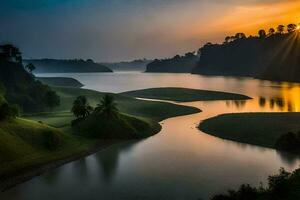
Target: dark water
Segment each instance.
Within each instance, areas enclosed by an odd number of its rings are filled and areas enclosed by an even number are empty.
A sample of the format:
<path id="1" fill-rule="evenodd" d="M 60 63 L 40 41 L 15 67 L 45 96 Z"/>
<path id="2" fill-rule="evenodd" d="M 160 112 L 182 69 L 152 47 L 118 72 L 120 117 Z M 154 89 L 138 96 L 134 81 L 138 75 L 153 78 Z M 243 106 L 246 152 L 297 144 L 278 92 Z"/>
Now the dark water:
<path id="1" fill-rule="evenodd" d="M 281 83 L 281 84 L 255 80 L 218 77 L 205 77 L 196 75 L 180 74 L 153 74 L 131 73 L 116 73 L 114 74 L 54 74 L 54 76 L 65 76 L 74 77 L 84 83 L 86 88 L 102 91 L 119 92 L 144 88 L 172 86 L 216 90 L 241 93 L 253 97 L 253 100 L 245 101 L 220 101 L 184 103 L 184 105 L 189 105 L 201 108 L 204 112 L 197 114 L 173 118 L 161 122 L 163 128 L 160 133 L 150 138 L 140 141 L 121 143 L 101 152 L 52 170 L 40 177 L 35 178 L 0 195 L 1 199 L 18 200 L 62 200 L 71 199 L 75 200 L 88 199 L 156 199 L 207 199 L 213 194 L 225 191 L 230 188 L 235 188 L 244 182 L 259 186 L 260 182 L 265 183 L 267 176 L 276 172 L 281 166 L 291 171 L 300 165 L 300 159 L 292 155 L 284 154 L 271 149 L 222 140 L 199 131 L 196 127 L 200 121 L 219 114 L 237 112 L 275 112 L 300 111 L 300 87 L 296 84 Z"/>

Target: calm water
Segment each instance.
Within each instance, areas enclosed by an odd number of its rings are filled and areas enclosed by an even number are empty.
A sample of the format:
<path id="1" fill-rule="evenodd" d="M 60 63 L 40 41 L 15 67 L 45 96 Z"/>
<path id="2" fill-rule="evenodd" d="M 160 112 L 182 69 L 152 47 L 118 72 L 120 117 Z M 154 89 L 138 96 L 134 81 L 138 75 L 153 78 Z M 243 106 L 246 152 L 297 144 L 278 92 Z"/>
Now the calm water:
<path id="1" fill-rule="evenodd" d="M 206 134 L 196 129 L 197 124 L 202 120 L 224 113 L 241 112 L 275 112 L 300 111 L 300 88 L 298 84 L 274 83 L 249 79 L 242 79 L 218 77 L 205 77 L 196 75 L 180 74 L 153 74 L 131 73 L 115 73 L 113 74 L 47 74 L 47 76 L 64 76 L 73 77 L 84 83 L 86 88 L 102 91 L 117 92 L 153 87 L 159 87 L 172 86 L 216 90 L 241 93 L 253 97 L 253 100 L 245 101 L 223 101 L 186 103 L 182 105 L 191 105 L 202 109 L 203 113 L 169 119 L 161 122 L 163 128 L 160 133 L 150 138 L 141 141 L 131 142 L 115 145 L 109 149 L 63 166 L 16 187 L 0 195 L 1 199 L 18 200 L 63 200 L 70 199 L 74 200 L 91 199 L 153 199 L 157 200 L 180 199 L 195 200 L 200 198 L 207 199 L 213 194 L 223 192 L 230 188 L 234 188 L 243 183 L 258 185 L 265 182 L 268 175 L 276 172 L 281 166 L 291 171 L 300 165 L 300 159 L 292 155 L 283 154 L 274 150 L 270 149 L 223 140 Z"/>

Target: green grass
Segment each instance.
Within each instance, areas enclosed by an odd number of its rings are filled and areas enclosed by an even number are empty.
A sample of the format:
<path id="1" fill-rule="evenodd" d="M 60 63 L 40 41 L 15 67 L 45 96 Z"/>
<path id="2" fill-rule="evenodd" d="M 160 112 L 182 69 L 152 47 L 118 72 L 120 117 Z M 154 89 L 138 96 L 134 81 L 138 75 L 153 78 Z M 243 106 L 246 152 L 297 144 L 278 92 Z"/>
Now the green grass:
<path id="1" fill-rule="evenodd" d="M 37 166 L 63 159 L 73 155 L 77 155 L 87 151 L 96 145 L 101 140 L 83 137 L 82 134 L 77 135 L 70 125 L 71 122 L 74 118 L 70 111 L 73 103 L 77 96 L 83 95 L 86 96 L 91 105 L 95 106 L 106 93 L 78 88 L 64 87 L 52 87 L 61 98 L 61 105 L 50 112 L 26 114 L 22 117 L 27 119 L 21 119 L 21 118 L 2 121 L 0 123 L 0 178 L 10 177 L 12 175 L 17 174 L 23 170 L 32 169 Z M 122 126 L 117 126 L 115 133 L 120 134 L 122 129 L 126 128 L 136 134 L 134 138 L 142 138 L 150 136 L 158 132 L 161 128 L 158 122 L 165 119 L 172 117 L 200 112 L 197 108 L 176 105 L 168 103 L 154 102 L 150 102 L 137 99 L 116 94 L 112 94 L 115 98 L 116 102 L 121 113 Z M 61 141 L 59 146 L 55 149 L 49 148 L 48 140 L 50 135 L 52 137 L 58 137 Z M 100 131 L 109 133 L 109 129 L 101 130 L 101 127 L 97 127 L 96 131 Z M 83 127 L 86 131 L 89 128 Z"/>
<path id="2" fill-rule="evenodd" d="M 87 148 L 86 143 L 81 141 L 74 137 L 59 130 L 37 122 L 18 118 L 18 119 L 5 120 L 0 122 L 0 177 L 4 177 L 16 172 L 17 171 L 31 166 L 40 164 L 65 157 L 67 156 L 83 150 Z M 58 139 L 57 145 L 54 148 L 49 145 L 49 139 L 54 137 Z"/>
<path id="3" fill-rule="evenodd" d="M 226 114 L 211 118 L 203 121 L 199 126 L 200 130 L 212 135 L 222 138 L 244 143 L 252 144 L 261 146 L 274 148 L 277 139 L 283 134 L 290 132 L 296 132 L 300 131 L 300 125 L 299 121 L 300 117 L 300 113 L 239 113 L 237 114 Z"/>
<path id="4" fill-rule="evenodd" d="M 93 113 L 85 119 L 77 123 L 74 128 L 77 133 L 85 137 L 91 138 L 106 139 L 136 139 L 140 139 L 148 137 L 153 135 L 157 133 L 161 130 L 161 125 L 152 121 L 146 120 L 132 116 L 120 113 L 113 116 L 108 117 L 102 114 Z"/>
<path id="5" fill-rule="evenodd" d="M 181 102 L 203 101 L 220 100 L 246 100 L 251 98 L 245 95 L 230 93 L 215 91 L 200 90 L 184 88 L 149 88 L 151 89 L 147 89 L 132 91 L 121 93 L 123 95 L 142 98 L 157 99 L 174 101 Z"/>
<path id="6" fill-rule="evenodd" d="M 123 113 L 134 116 L 143 118 L 151 121 L 152 120 L 157 122 L 169 118 L 184 115 L 193 114 L 201 111 L 197 108 L 185 106 L 180 106 L 168 103 L 158 102 L 153 102 L 135 99 L 135 98 L 124 96 L 117 94 L 110 94 L 113 95 L 116 101 L 118 109 Z M 92 106 L 96 106 L 99 102 L 102 97 L 107 93 L 98 92 L 96 91 L 78 88 L 56 87 L 52 87 L 57 93 L 61 98 L 61 105 L 53 110 L 53 112 L 47 113 L 38 113 L 30 115 L 26 115 L 25 117 L 37 121 L 42 121 L 46 123 L 55 127 L 59 127 L 68 126 L 70 121 L 74 119 L 72 113 L 70 112 L 73 102 L 77 96 L 85 95 Z"/>
<path id="7" fill-rule="evenodd" d="M 40 81 L 45 84 L 52 86 L 56 86 L 71 87 L 76 87 L 80 88 L 84 86 L 82 83 L 77 80 L 73 78 L 59 77 L 37 77 L 36 79 Z"/>

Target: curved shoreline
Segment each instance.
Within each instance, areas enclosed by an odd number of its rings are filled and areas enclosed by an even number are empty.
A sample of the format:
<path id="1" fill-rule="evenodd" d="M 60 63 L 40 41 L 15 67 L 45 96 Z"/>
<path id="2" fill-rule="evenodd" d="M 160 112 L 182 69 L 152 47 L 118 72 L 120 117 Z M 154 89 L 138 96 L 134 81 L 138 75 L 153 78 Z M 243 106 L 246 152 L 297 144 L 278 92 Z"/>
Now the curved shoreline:
<path id="1" fill-rule="evenodd" d="M 208 134 L 219 138 L 247 144 L 270 148 L 275 149 L 275 144 L 278 138 L 284 134 L 291 132 L 297 132 L 300 130 L 300 126 L 298 122 L 300 118 L 300 113 L 295 112 L 279 113 L 263 113 L 265 112 L 258 113 L 252 112 L 254 113 L 244 113 L 224 114 L 204 120 L 198 125 L 198 129 Z M 293 151 L 288 153 L 294 153 Z"/>

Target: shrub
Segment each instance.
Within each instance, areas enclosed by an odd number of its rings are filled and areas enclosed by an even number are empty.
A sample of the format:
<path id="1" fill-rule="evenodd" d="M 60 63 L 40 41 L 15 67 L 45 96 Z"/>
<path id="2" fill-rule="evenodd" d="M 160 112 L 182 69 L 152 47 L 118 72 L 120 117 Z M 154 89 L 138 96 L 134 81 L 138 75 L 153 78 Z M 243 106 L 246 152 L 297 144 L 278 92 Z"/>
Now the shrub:
<path id="1" fill-rule="evenodd" d="M 286 171 L 282 167 L 277 175 L 269 176 L 268 181 L 268 188 L 261 188 L 263 187 L 258 188 L 252 187 L 248 185 L 243 185 L 236 191 L 230 191 L 226 194 L 215 195 L 211 200 L 293 200 L 300 199 L 300 168 L 291 173 Z"/>
<path id="2" fill-rule="evenodd" d="M 15 105 L 10 105 L 7 103 L 3 103 L 0 107 L 0 120 L 3 120 L 9 118 L 14 118 L 18 116 L 19 114 L 19 110 L 17 106 Z"/>

